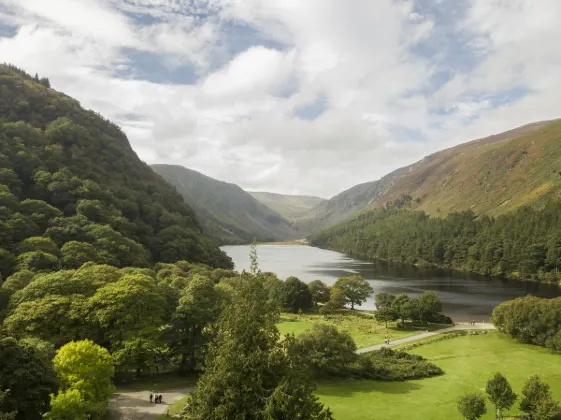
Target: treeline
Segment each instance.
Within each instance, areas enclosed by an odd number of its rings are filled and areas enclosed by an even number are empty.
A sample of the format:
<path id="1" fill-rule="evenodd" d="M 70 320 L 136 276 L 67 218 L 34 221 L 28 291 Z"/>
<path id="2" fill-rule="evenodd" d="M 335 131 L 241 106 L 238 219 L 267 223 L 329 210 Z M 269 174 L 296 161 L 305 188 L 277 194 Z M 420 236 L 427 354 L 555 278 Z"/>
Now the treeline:
<path id="1" fill-rule="evenodd" d="M 533 344 L 540 346 L 546 347 L 556 352 L 561 352 L 561 298 L 545 299 L 532 296 L 526 296 L 502 303 L 494 309 L 492 317 L 492 322 L 499 330 L 524 343 Z"/>
<path id="2" fill-rule="evenodd" d="M 443 218 L 430 217 L 421 211 L 411 211 L 392 204 L 385 208 L 362 214 L 341 224 L 311 236 L 311 245 L 343 252 L 364 259 L 380 259 L 395 262 L 428 266 L 448 267 L 453 269 L 509 278 L 539 281 L 560 281 L 559 269 L 561 265 L 561 201 L 550 201 L 540 209 L 525 207 L 498 217 L 477 216 L 471 211 L 452 213 Z"/>
<path id="3" fill-rule="evenodd" d="M 115 125 L 93 112 L 82 109 L 77 101 L 45 87 L 24 72 L 5 65 L 0 65 L 0 274 L 5 278 L 15 271 L 25 269 L 38 272 L 77 267 L 87 260 L 121 267 L 130 266 L 147 267 L 157 261 L 172 262 L 185 259 L 218 267 L 232 268 L 232 261 L 204 236 L 192 210 L 184 204 L 181 196 L 136 156 L 123 132 Z"/>

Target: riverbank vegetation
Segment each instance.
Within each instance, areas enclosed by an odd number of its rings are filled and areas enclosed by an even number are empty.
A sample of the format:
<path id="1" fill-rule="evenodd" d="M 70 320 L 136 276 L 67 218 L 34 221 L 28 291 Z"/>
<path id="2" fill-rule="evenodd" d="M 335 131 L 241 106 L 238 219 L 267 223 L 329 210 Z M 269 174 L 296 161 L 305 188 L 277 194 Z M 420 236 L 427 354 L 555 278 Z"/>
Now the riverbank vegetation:
<path id="1" fill-rule="evenodd" d="M 557 353 L 561 353 L 561 298 L 549 299 L 544 299 L 532 296 L 528 296 L 505 302 L 496 307 L 493 312 L 492 321 L 499 330 L 524 343 L 529 343 L 548 348 Z"/>
<path id="2" fill-rule="evenodd" d="M 561 201 L 550 201 L 538 208 L 524 207 L 498 217 L 478 216 L 470 211 L 452 213 L 443 218 L 431 217 L 421 211 L 412 211 L 407 209 L 412 197 L 404 197 L 380 209 L 366 212 L 336 226 L 311 235 L 311 245 L 346 253 L 362 259 L 377 259 L 417 265 L 446 267 L 458 270 L 515 279 L 557 282 L 561 279 Z"/>

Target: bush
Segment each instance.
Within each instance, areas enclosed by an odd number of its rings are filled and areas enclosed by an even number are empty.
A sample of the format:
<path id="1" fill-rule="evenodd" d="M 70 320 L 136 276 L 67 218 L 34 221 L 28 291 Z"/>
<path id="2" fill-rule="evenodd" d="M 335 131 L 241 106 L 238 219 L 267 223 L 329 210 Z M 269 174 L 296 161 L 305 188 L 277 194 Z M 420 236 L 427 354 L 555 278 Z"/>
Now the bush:
<path id="1" fill-rule="evenodd" d="M 401 381 L 425 378 L 441 375 L 444 373 L 439 367 L 429 362 L 422 357 L 417 355 L 411 355 L 402 351 L 397 351 L 386 348 L 382 348 L 381 350 L 360 354 L 356 363 L 351 371 L 352 375 L 359 378 L 386 381 Z"/>
<path id="2" fill-rule="evenodd" d="M 351 337 L 345 332 L 340 332 L 336 327 L 325 324 L 314 324 L 312 329 L 301 334 L 297 339 L 297 347 L 300 353 L 304 355 L 306 362 L 314 377 L 337 376 L 347 375 L 349 366 L 357 359 L 356 350 L 356 345 Z"/>

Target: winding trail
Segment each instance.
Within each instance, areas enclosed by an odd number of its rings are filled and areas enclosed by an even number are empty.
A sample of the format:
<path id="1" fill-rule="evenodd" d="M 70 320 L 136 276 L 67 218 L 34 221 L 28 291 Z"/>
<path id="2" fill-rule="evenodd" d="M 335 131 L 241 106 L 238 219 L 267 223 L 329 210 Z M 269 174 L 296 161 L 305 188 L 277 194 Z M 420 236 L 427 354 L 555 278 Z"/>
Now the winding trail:
<path id="1" fill-rule="evenodd" d="M 358 354 L 375 351 L 385 347 L 391 347 L 416 341 L 429 337 L 435 336 L 444 333 L 463 330 L 491 330 L 495 329 L 495 325 L 488 323 L 475 323 L 474 325 L 466 324 L 456 324 L 455 326 L 434 331 L 421 333 L 416 335 L 391 341 L 389 345 L 383 344 L 362 348 L 357 350 Z"/>

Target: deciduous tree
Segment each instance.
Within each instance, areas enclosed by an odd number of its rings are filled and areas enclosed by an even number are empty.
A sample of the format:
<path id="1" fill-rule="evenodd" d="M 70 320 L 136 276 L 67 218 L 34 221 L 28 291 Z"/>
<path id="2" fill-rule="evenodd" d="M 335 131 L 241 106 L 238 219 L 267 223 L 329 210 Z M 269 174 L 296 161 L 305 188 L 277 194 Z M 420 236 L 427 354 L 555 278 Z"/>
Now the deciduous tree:
<path id="1" fill-rule="evenodd" d="M 518 396 L 513 392 L 511 387 L 506 378 L 501 373 L 497 373 L 493 378 L 489 379 L 486 386 L 486 390 L 489 400 L 496 406 L 496 413 L 498 418 L 502 418 L 502 410 L 511 408 Z"/>
<path id="2" fill-rule="evenodd" d="M 459 411 L 466 420 L 476 420 L 483 416 L 487 411 L 485 401 L 485 397 L 479 393 L 470 393 L 464 395 L 459 398 L 457 405 Z"/>
<path id="3" fill-rule="evenodd" d="M 109 397 L 115 392 L 111 379 L 114 373 L 113 359 L 107 350 L 88 340 L 83 341 L 70 342 L 59 349 L 53 361 L 60 384 L 59 396 L 53 399 L 61 408 L 63 404 L 77 410 L 82 408 L 78 394 L 74 393 L 63 395 L 68 392 L 74 390 L 78 391 L 85 405 L 88 414 L 95 418 L 102 418 L 106 413 Z"/>
<path id="4" fill-rule="evenodd" d="M 373 294 L 373 288 L 362 276 L 352 276 L 350 277 L 340 278 L 335 284 L 345 295 L 347 302 L 351 304 L 351 309 L 354 309 L 354 305 L 360 305 L 365 302 L 367 298 Z"/>
<path id="5" fill-rule="evenodd" d="M 327 303 L 330 298 L 330 288 L 326 285 L 320 280 L 315 280 L 307 284 L 312 296 L 312 300 L 317 307 L 317 303 Z"/>
<path id="6" fill-rule="evenodd" d="M 49 395 L 57 390 L 58 382 L 53 367 L 52 362 L 47 360 L 40 354 L 32 348 L 21 345 L 13 338 L 1 338 L 0 343 L 0 390 L 9 390 L 8 394 L 3 396 L 3 401 L 0 407 L 0 411 L 6 413 L 17 412 L 16 420 L 40 420 L 49 407 Z"/>

